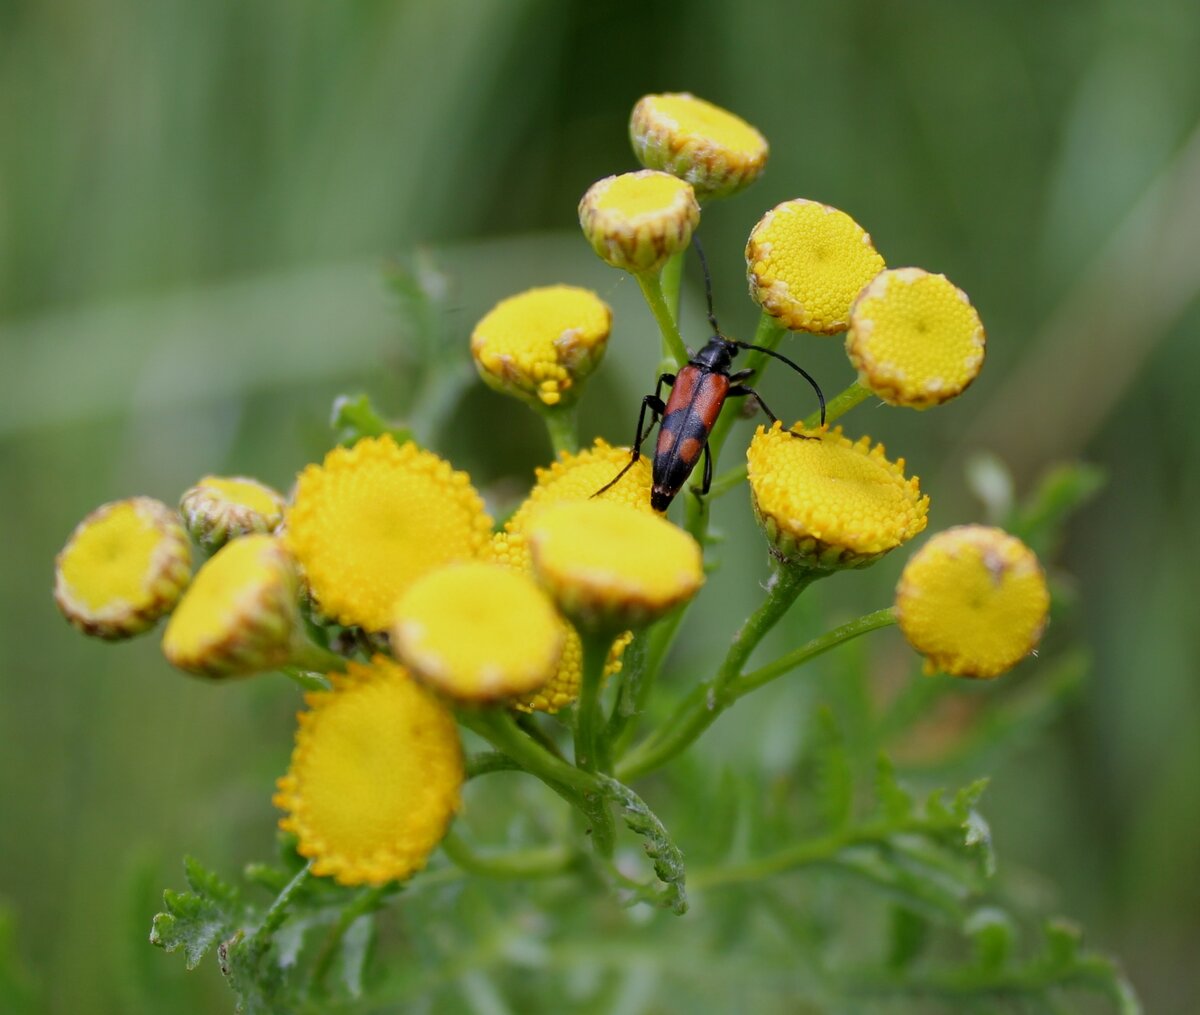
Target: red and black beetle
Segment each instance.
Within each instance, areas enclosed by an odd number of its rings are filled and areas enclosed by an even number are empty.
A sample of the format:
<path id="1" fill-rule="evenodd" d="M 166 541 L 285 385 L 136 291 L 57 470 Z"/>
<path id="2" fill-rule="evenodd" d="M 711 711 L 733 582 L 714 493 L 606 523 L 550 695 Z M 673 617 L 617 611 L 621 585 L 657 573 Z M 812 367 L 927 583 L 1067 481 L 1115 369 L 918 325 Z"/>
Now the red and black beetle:
<path id="1" fill-rule="evenodd" d="M 665 373 L 659 376 L 654 394 L 644 396 L 629 463 L 612 480 L 592 496 L 597 496 L 616 484 L 640 457 L 642 444 L 654 424 L 661 421 L 653 462 L 651 504 L 655 511 L 665 511 L 694 469 L 701 454 L 704 458 L 703 481 L 697 493 L 703 495 L 709 492 L 712 476 L 712 463 L 708 439 L 727 398 L 752 395 L 773 423 L 779 420 L 754 389 L 739 382 L 753 375 L 753 368 L 730 373 L 735 356 L 742 350 L 755 350 L 782 361 L 802 375 L 813 387 L 819 400 L 822 426 L 825 421 L 825 400 L 819 385 L 803 368 L 771 349 L 727 338 L 721 334 L 712 309 L 711 279 L 702 248 L 694 241 L 704 271 L 709 320 L 714 334 L 676 375 Z M 663 384 L 671 384 L 671 393 L 665 404 L 660 397 Z M 650 424 L 646 425 L 647 410 L 653 415 Z"/>

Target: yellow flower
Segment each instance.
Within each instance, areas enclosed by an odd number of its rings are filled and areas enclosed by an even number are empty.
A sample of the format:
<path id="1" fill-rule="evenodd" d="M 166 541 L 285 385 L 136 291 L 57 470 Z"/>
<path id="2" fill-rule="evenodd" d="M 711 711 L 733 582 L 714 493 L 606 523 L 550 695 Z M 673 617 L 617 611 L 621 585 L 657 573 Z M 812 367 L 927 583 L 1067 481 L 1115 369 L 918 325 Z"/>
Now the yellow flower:
<path id="1" fill-rule="evenodd" d="M 209 475 L 185 493 L 180 502 L 180 511 L 190 535 L 206 550 L 213 552 L 231 539 L 254 532 L 272 533 L 283 520 L 284 502 L 281 494 L 254 479 L 246 477 L 221 477 Z"/>
<path id="2" fill-rule="evenodd" d="M 489 559 L 532 575 L 532 562 L 528 545 L 528 526 L 536 511 L 549 504 L 588 501 L 629 463 L 629 450 L 612 447 L 599 438 L 592 447 L 575 454 L 563 454 L 549 467 L 536 469 L 536 482 L 527 499 L 505 524 L 505 531 L 493 537 Z M 555 712 L 571 703 L 578 697 L 582 667 L 582 645 L 578 632 L 564 619 L 565 645 L 557 673 L 517 707 L 529 710 Z M 648 459 L 642 456 L 616 484 L 596 498 L 650 512 L 651 467 Z M 628 631 L 614 640 L 604 674 L 609 677 L 620 671 L 622 654 L 633 637 Z"/>
<path id="3" fill-rule="evenodd" d="M 173 665 L 188 672 L 215 677 L 254 673 L 281 667 L 293 659 L 293 646 L 304 636 L 296 605 L 298 581 L 293 561 L 280 541 L 271 535 L 255 534 L 236 539 L 220 549 L 200 570 L 166 626 L 162 644 L 164 655 Z"/>
<path id="4" fill-rule="evenodd" d="M 981 320 L 966 295 L 942 275 L 934 275 L 915 267 L 883 271 L 863 290 L 852 307 L 845 345 L 850 359 L 859 372 L 859 383 L 890 404 L 922 409 L 945 402 L 963 392 L 981 370 L 985 352 L 985 335 Z"/>
<path id="5" fill-rule="evenodd" d="M 390 659 L 377 655 L 368 666 L 351 662 L 347 674 L 330 674 L 334 690 L 305 695 L 309 711 L 299 714 L 296 742 L 288 773 L 278 781 L 274 804 L 288 813 L 279 822 L 281 828 L 298 836 L 297 852 L 313 860 L 312 871 L 344 885 L 379 884 L 406 878 L 423 867 L 457 810 L 464 775 L 461 748 L 454 719 L 449 710 Z"/>
<path id="6" fill-rule="evenodd" d="M 530 522 L 529 543 L 536 575 L 569 618 L 590 629 L 614 631 L 645 625 L 696 594 L 704 579 L 700 547 L 693 538 L 660 516 L 615 503 L 591 500 L 585 502 L 550 505 L 539 511 Z"/>
<path id="7" fill-rule="evenodd" d="M 932 537 L 906 564 L 896 590 L 895 612 L 901 629 L 909 643 L 926 657 L 926 671 L 975 678 L 993 678 L 1007 671 L 1036 648 L 1046 623 L 1050 601 L 1045 576 L 1034 553 L 1021 541 L 997 528 L 969 525 L 948 529 Z"/>
<path id="8" fill-rule="evenodd" d="M 643 166 L 668 172 L 690 183 L 701 200 L 728 196 L 752 183 L 764 170 L 769 150 L 766 139 L 753 127 L 732 113 L 687 93 L 645 95 L 635 106 L 631 116 L 630 133 L 634 152 Z"/>
<path id="9" fill-rule="evenodd" d="M 576 386 L 598 365 L 606 349 L 612 318 L 611 309 L 590 290 L 564 284 L 527 290 L 501 301 L 478 322 L 471 336 L 471 351 L 482 379 L 492 388 L 536 405 L 555 406 L 577 396 Z"/>
<path id="10" fill-rule="evenodd" d="M 137 497 L 106 504 L 96 509 L 81 521 L 56 559 L 55 599 L 65 618 L 86 634 L 110 640 L 128 638 L 150 629 L 159 618 L 172 609 L 190 580 L 191 552 L 189 541 L 177 515 L 164 504 L 147 497 Z"/>
<path id="11" fill-rule="evenodd" d="M 453 471 L 449 463 L 409 442 L 400 446 L 389 436 L 360 440 L 354 447 L 332 449 L 321 465 L 309 465 L 299 476 L 294 501 L 286 516 L 286 543 L 302 567 L 309 587 L 321 611 L 344 625 L 357 625 L 373 632 L 389 628 L 395 601 L 417 577 L 441 565 L 477 557 L 490 539 L 491 521 L 465 473 Z"/>
<path id="12" fill-rule="evenodd" d="M 669 174 L 650 170 L 605 177 L 591 186 L 579 204 L 579 218 L 584 234 L 598 255 L 610 265 L 636 274 L 659 271 L 671 255 L 687 248 L 700 217 L 700 211 L 691 185 Z"/>
<path id="13" fill-rule="evenodd" d="M 766 214 L 753 229 L 745 250 L 751 294 L 764 310 L 788 329 L 830 335 L 847 328 L 851 304 L 864 287 L 884 268 L 884 260 L 872 244 L 870 236 L 845 212 L 813 201 L 797 199 L 780 204 Z"/>
<path id="14" fill-rule="evenodd" d="M 927 523 L 928 496 L 921 496 L 918 477 L 905 478 L 903 458 L 894 463 L 886 459 L 883 445 L 872 446 L 868 437 L 852 442 L 837 428 L 832 431 L 808 431 L 809 440 L 796 437 L 776 423 L 769 429 L 759 426 L 748 451 L 748 472 L 755 512 L 778 557 L 823 570 L 867 565 L 922 531 Z"/>
<path id="15" fill-rule="evenodd" d="M 550 600 L 529 575 L 495 564 L 477 562 L 452 565 L 433 571 L 414 582 L 397 603 L 391 643 L 396 656 L 421 680 L 458 701 L 483 702 L 530 694 L 545 684 L 557 672 L 565 639 L 564 625 Z"/>

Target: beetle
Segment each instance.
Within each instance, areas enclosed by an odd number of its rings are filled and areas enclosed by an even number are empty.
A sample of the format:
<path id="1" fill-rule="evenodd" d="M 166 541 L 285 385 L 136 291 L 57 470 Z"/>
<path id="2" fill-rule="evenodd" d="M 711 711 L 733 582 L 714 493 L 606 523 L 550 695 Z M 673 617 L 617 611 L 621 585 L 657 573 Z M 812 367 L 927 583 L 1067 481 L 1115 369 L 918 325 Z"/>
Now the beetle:
<path id="1" fill-rule="evenodd" d="M 711 278 L 702 247 L 694 240 L 704 273 L 709 322 L 714 334 L 677 374 L 662 373 L 658 378 L 654 393 L 643 398 L 630 460 L 613 479 L 592 496 L 598 496 L 615 485 L 640 458 L 643 441 L 656 423 L 661 424 L 653 458 L 651 504 L 654 511 L 664 512 L 685 483 L 703 453 L 704 463 L 703 480 L 697 493 L 702 496 L 709 492 L 712 479 L 712 461 L 708 440 L 727 398 L 752 395 L 772 422 L 779 421 L 756 390 L 742 383 L 756 372 L 752 368 L 731 372 L 734 359 L 741 350 L 754 350 L 780 360 L 802 375 L 815 390 L 820 406 L 821 425 L 825 424 L 826 406 L 824 395 L 814 378 L 800 366 L 772 349 L 728 338 L 721 333 L 713 311 Z M 661 396 L 664 383 L 672 387 L 666 403 Z M 808 436 L 789 431 L 797 438 Z M 647 427 L 647 412 L 653 417 Z"/>

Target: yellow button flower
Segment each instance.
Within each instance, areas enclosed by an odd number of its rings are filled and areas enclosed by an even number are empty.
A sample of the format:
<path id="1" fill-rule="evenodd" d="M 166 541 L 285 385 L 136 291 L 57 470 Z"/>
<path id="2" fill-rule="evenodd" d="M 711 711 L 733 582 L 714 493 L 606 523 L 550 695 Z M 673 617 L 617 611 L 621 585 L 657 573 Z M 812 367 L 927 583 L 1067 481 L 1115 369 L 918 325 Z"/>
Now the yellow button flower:
<path id="1" fill-rule="evenodd" d="M 568 617 L 589 629 L 616 630 L 645 625 L 696 594 L 704 580 L 700 547 L 690 535 L 657 515 L 598 500 L 549 505 L 531 519 L 529 541 L 535 573 Z"/>
<path id="2" fill-rule="evenodd" d="M 397 604 L 392 632 L 392 650 L 416 677 L 454 699 L 471 702 L 484 702 L 530 694 L 547 683 L 557 671 L 565 639 L 564 625 L 550 600 L 529 575 L 495 564 L 477 562 L 453 565 L 431 572 L 414 582 Z"/>
<path id="3" fill-rule="evenodd" d="M 205 563 L 170 619 L 162 640 L 163 653 L 171 664 L 188 672 L 215 677 L 263 672 L 285 665 L 293 658 L 293 646 L 302 630 L 296 604 L 298 583 L 294 563 L 281 542 L 271 535 L 253 534 L 231 541 Z"/>
<path id="4" fill-rule="evenodd" d="M 539 405 L 554 406 L 576 397 L 578 384 L 598 365 L 606 349 L 612 318 L 611 309 L 590 290 L 565 284 L 531 289 L 501 301 L 478 322 L 471 336 L 471 351 L 482 379 L 493 389 Z"/>
<path id="5" fill-rule="evenodd" d="M 81 521 L 56 559 L 55 599 L 65 618 L 86 634 L 110 640 L 129 638 L 150 629 L 158 619 L 173 608 L 191 578 L 191 548 L 177 514 L 161 502 L 147 497 L 137 497 L 102 505 Z"/>
<path id="6" fill-rule="evenodd" d="M 687 248 L 700 217 L 700 211 L 691 185 L 670 174 L 651 170 L 606 177 L 592 185 L 579 203 L 579 220 L 585 236 L 598 255 L 610 265 L 636 274 L 659 271 L 671 255 Z"/>
<path id="7" fill-rule="evenodd" d="M 769 151 L 767 141 L 759 131 L 732 113 L 687 93 L 645 95 L 633 108 L 630 125 L 631 142 L 638 160 L 647 168 L 665 171 L 690 183 L 701 200 L 728 196 L 751 184 L 764 170 Z"/>
<path id="8" fill-rule="evenodd" d="M 845 349 L 859 373 L 859 383 L 890 404 L 922 409 L 945 402 L 963 392 L 981 370 L 985 353 L 985 335 L 981 320 L 966 295 L 942 275 L 931 274 L 917 267 L 882 271 L 857 298 L 851 310 Z"/>
<path id="9" fill-rule="evenodd" d="M 1007 671 L 1036 648 L 1048 619 L 1049 597 L 1045 576 L 1035 554 L 1021 541 L 997 528 L 970 525 L 952 528 L 933 536 L 906 564 L 896 590 L 895 611 L 900 628 L 911 645 L 926 657 L 926 670 L 964 677 L 993 678 Z"/>
<path id="10" fill-rule="evenodd" d="M 872 446 L 868 437 L 851 442 L 837 427 L 832 431 L 808 431 L 809 439 L 794 437 L 777 422 L 769 429 L 759 426 L 748 451 L 748 474 L 755 512 L 776 553 L 784 559 L 823 569 L 865 566 L 925 529 L 929 497 L 921 496 L 918 477 L 905 478 L 903 460 L 887 461 L 883 445 Z"/>
<path id="11" fill-rule="evenodd" d="M 301 713 L 289 772 L 278 781 L 274 804 L 288 813 L 279 822 L 281 828 L 298 836 L 297 852 L 313 860 L 313 872 L 344 885 L 379 884 L 406 878 L 423 867 L 457 811 L 464 774 L 460 742 L 451 712 L 389 658 L 376 656 L 369 665 L 351 664 L 346 674 L 331 674 L 334 690 L 305 695 L 309 711 Z"/>
<path id="12" fill-rule="evenodd" d="M 180 502 L 180 511 L 188 530 L 197 543 L 212 553 L 230 539 L 250 533 L 271 533 L 278 527 L 283 518 L 284 500 L 281 494 L 254 479 L 246 477 L 222 477 L 209 475 L 185 493 Z"/>
<path id="13" fill-rule="evenodd" d="M 332 449 L 321 465 L 309 465 L 299 476 L 293 506 L 287 511 L 285 540 L 301 568 L 321 611 L 341 624 L 361 626 L 370 631 L 384 631 L 391 625 L 394 603 L 417 577 L 441 565 L 477 557 L 490 539 L 491 521 L 465 473 L 454 471 L 446 461 L 409 443 L 400 446 L 389 436 L 361 440 L 351 448 Z"/>
<path id="14" fill-rule="evenodd" d="M 850 306 L 865 286 L 884 268 L 884 260 L 872 244 L 870 236 L 846 212 L 809 200 L 797 199 L 780 204 L 766 214 L 753 228 L 745 251 L 752 297 L 787 329 L 832 335 L 848 328 Z"/>

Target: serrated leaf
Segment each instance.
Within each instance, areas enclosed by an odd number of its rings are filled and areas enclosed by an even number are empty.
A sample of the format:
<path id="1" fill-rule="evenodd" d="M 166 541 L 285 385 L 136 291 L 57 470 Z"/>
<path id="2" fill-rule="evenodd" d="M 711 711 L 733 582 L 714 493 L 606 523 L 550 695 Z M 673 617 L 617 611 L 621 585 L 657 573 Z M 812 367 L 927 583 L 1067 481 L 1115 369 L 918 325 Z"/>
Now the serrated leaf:
<path id="1" fill-rule="evenodd" d="M 663 824 L 638 795 L 619 781 L 606 776 L 599 776 L 609 798 L 621 808 L 622 817 L 627 827 L 643 839 L 643 847 L 653 866 L 656 876 L 666 887 L 658 901 L 680 916 L 687 911 L 688 904 L 685 886 L 686 873 L 682 853 L 673 841 Z"/>
<path id="2" fill-rule="evenodd" d="M 910 818 L 913 812 L 914 800 L 899 784 L 896 778 L 894 765 L 887 755 L 881 752 L 877 757 L 875 787 L 875 793 L 879 809 L 889 824 L 898 825 Z"/>
<path id="3" fill-rule="evenodd" d="M 963 841 L 965 846 L 977 856 L 984 877 L 990 878 L 994 876 L 996 868 L 996 858 L 988 823 L 978 811 L 972 810 L 968 814 L 962 826 L 965 833 Z"/>
<path id="4" fill-rule="evenodd" d="M 164 911 L 153 916 L 150 942 L 170 953 L 183 948 L 188 969 L 194 968 L 213 945 L 232 934 L 239 925 L 241 913 L 238 891 L 201 866 L 193 857 L 185 858 L 185 875 L 192 892 L 176 892 L 169 889 L 163 892 Z"/>

